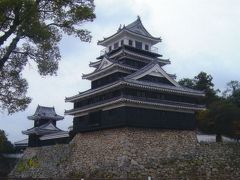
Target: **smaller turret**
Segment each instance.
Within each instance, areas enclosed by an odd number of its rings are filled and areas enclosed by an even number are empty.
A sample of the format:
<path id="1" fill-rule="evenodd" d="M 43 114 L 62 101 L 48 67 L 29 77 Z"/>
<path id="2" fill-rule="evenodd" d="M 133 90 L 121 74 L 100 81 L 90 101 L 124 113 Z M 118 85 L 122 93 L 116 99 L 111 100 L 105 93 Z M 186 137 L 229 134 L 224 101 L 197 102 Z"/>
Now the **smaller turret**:
<path id="1" fill-rule="evenodd" d="M 49 107 L 39 106 L 39 104 L 33 116 L 28 116 L 28 119 L 34 121 L 34 127 L 21 132 L 24 134 L 29 136 L 28 141 L 28 146 L 33 147 L 42 145 L 41 139 L 43 140 L 47 140 L 59 138 L 63 136 L 64 137 L 69 137 L 68 132 L 64 131 L 63 131 L 56 126 L 56 121 L 63 120 L 64 118 L 65 117 L 56 114 L 55 109 L 54 107 Z M 54 136 L 57 135 L 56 137 Z"/>

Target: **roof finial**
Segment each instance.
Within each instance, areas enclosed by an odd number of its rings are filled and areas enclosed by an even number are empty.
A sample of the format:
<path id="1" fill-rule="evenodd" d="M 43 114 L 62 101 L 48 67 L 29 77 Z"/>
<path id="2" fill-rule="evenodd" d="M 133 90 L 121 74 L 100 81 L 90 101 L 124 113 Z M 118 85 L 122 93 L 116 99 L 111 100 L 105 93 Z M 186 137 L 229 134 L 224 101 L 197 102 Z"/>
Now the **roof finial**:
<path id="1" fill-rule="evenodd" d="M 122 26 L 120 23 L 118 30 L 119 32 L 121 30 Z"/>
<path id="2" fill-rule="evenodd" d="M 138 14 L 137 16 L 137 20 L 140 20 L 140 16 Z"/>

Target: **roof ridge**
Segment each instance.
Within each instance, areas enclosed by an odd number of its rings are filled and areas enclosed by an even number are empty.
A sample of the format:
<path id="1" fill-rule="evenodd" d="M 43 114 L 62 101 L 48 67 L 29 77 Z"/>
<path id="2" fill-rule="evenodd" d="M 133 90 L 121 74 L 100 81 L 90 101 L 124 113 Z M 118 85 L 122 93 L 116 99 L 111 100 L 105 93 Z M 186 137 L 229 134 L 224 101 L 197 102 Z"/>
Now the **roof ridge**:
<path id="1" fill-rule="evenodd" d="M 143 25 L 143 24 L 139 16 L 137 16 L 137 19 L 131 23 L 126 26 L 124 24 L 122 28 L 120 25 L 117 31 L 117 32 L 110 36 L 106 38 L 104 36 L 103 40 L 98 41 L 98 45 L 104 45 L 101 43 L 103 43 L 108 40 L 108 39 L 113 37 L 117 35 L 123 31 L 129 32 L 130 33 L 134 33 L 139 36 L 142 36 L 146 38 L 151 39 L 157 43 L 157 42 L 161 42 L 161 38 L 159 37 L 155 37 L 150 34 Z"/>

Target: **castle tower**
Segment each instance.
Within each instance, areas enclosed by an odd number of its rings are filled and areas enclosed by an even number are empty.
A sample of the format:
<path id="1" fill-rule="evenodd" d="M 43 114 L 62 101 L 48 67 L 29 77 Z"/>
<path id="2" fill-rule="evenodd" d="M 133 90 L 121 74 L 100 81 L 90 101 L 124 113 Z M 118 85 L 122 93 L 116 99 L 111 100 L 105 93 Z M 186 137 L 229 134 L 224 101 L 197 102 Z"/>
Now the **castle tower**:
<path id="1" fill-rule="evenodd" d="M 62 130 L 58 128 L 57 127 L 57 121 L 65 119 L 63 118 L 65 117 L 56 114 L 55 109 L 54 107 L 49 107 L 39 106 L 39 104 L 33 116 L 28 116 L 28 119 L 34 121 L 34 127 L 21 132 L 24 134 L 29 136 L 28 141 L 28 146 L 31 147 L 46 145 L 50 145 L 52 144 L 64 142 L 68 142 L 68 136 L 69 138 L 68 132 Z"/>
<path id="2" fill-rule="evenodd" d="M 199 110 L 203 110 L 204 106 L 199 103 L 201 98 L 205 96 L 204 92 L 183 87 L 175 81 L 175 75 L 169 74 L 162 68 L 171 62 L 167 59 L 163 59 L 161 54 L 157 53 L 157 49 L 154 45 L 161 42 L 161 38 L 152 36 L 145 28 L 138 16 L 137 20 L 126 26 L 120 27 L 116 33 L 98 42 L 98 45 L 104 46 L 105 48 L 95 62 L 90 62 L 90 66 L 96 69 L 91 73 L 83 75 L 83 79 L 87 79 L 91 81 L 91 89 L 65 99 L 66 102 L 74 103 L 74 108 L 70 110 L 65 111 L 65 115 L 74 115 L 73 126 L 73 133 L 99 130 L 108 128 L 129 127 L 154 128 L 184 130 L 191 130 L 195 129 L 195 112 Z"/>

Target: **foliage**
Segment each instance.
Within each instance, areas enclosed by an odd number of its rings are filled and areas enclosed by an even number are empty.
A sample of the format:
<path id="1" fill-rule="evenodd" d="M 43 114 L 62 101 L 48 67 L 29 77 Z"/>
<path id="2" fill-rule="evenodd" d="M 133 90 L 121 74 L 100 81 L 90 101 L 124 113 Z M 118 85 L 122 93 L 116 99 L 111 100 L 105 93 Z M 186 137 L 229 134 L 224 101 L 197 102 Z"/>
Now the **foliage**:
<path id="1" fill-rule="evenodd" d="M 214 90 L 214 85 L 212 81 L 213 79 L 213 77 L 204 72 L 201 72 L 196 76 L 194 78 L 195 83 L 196 81 L 195 85 L 195 89 L 199 90 L 203 90 L 204 91 L 206 96 L 205 97 L 205 102 L 207 106 L 211 103 L 218 99 L 217 94 L 217 92 L 220 90 Z"/>
<path id="2" fill-rule="evenodd" d="M 227 83 L 227 87 L 225 91 L 223 93 L 223 97 L 228 101 L 238 106 L 239 108 L 240 106 L 240 82 L 235 80 L 236 81 L 229 81 L 231 82 Z"/>
<path id="3" fill-rule="evenodd" d="M 93 0 L 58 0 L 54 1 L 50 0 L 1 0 L 0 3 L 0 82 L 0 106 L 3 110 L 7 109 L 9 114 L 25 109 L 32 99 L 26 96 L 28 85 L 26 80 L 22 78 L 22 71 L 28 62 L 35 62 L 37 65 L 39 73 L 44 76 L 56 74 L 58 67 L 58 63 L 61 58 L 58 45 L 61 39 L 63 34 L 72 35 L 79 37 L 81 41 L 90 42 L 91 40 L 91 36 L 89 31 L 80 27 L 84 22 L 91 21 L 95 18 Z"/>
<path id="4" fill-rule="evenodd" d="M 186 87 L 198 90 L 203 90 L 206 95 L 204 101 L 207 106 L 207 110 L 203 111 L 197 113 L 198 129 L 206 133 L 217 134 L 217 140 L 221 141 L 221 134 L 232 138 L 240 139 L 240 81 L 230 81 L 227 85 L 227 89 L 223 92 L 223 96 L 219 97 L 217 94 L 219 90 L 214 90 L 214 85 L 212 81 L 213 80 L 212 76 L 204 72 L 200 72 L 199 74 L 192 79 L 187 78 L 179 80 L 179 84 Z"/>
<path id="5" fill-rule="evenodd" d="M 211 133 L 219 135 L 223 135 L 237 139 L 240 139 L 240 108 L 235 105 L 224 100 L 218 100 L 209 105 L 208 109 L 204 111 L 202 111 L 197 114 L 198 126 L 200 130 L 207 133 Z"/>
<path id="6" fill-rule="evenodd" d="M 235 91 L 234 91 L 232 95 L 227 99 L 234 104 L 236 104 L 240 109 L 240 89 L 239 89 Z"/>
<path id="7" fill-rule="evenodd" d="M 205 72 L 200 72 L 199 74 L 192 79 L 186 78 L 180 80 L 179 83 L 181 85 L 190 88 L 198 90 L 204 91 L 206 96 L 205 97 L 203 101 L 207 106 L 211 103 L 218 99 L 217 92 L 218 94 L 219 90 L 215 90 L 214 87 L 214 85 L 212 81 L 213 79 L 213 77 Z"/>
<path id="8" fill-rule="evenodd" d="M 233 94 L 238 90 L 240 89 L 240 82 L 236 80 L 232 80 L 234 81 L 231 81 L 227 83 L 227 87 L 225 91 L 223 93 L 223 97 L 226 98 L 227 98 Z"/>
<path id="9" fill-rule="evenodd" d="M 8 141 L 7 136 L 4 130 L 0 130 L 0 153 L 10 153 L 14 151 L 14 147 L 10 141 Z"/>
<path id="10" fill-rule="evenodd" d="M 40 165 L 38 159 L 35 157 L 32 158 L 27 160 L 20 160 L 17 165 L 17 171 L 19 172 L 23 172 L 28 170 L 29 169 L 34 168 L 38 168 Z"/>
<path id="11" fill-rule="evenodd" d="M 193 79 L 185 78 L 180 80 L 179 81 L 178 83 L 183 86 L 186 87 L 190 88 L 195 89 L 195 83 Z"/>

